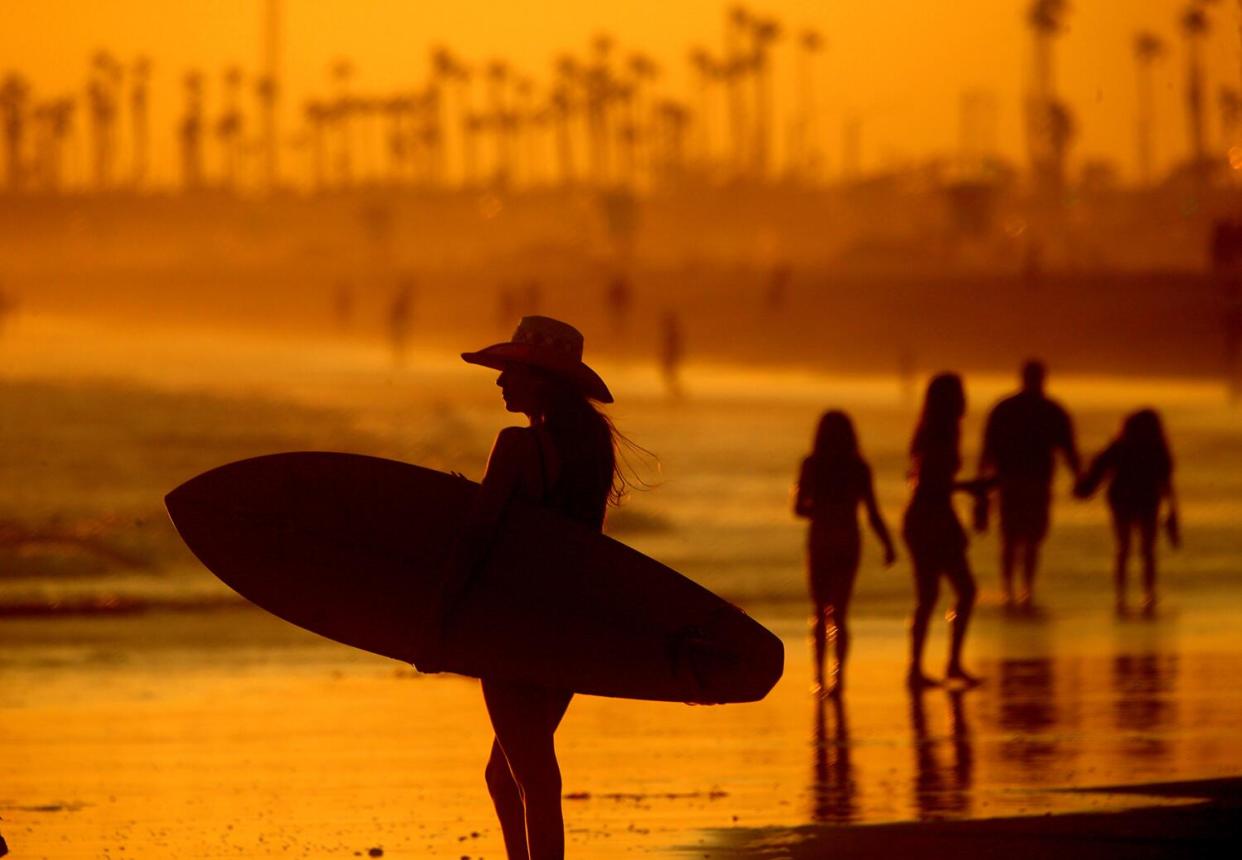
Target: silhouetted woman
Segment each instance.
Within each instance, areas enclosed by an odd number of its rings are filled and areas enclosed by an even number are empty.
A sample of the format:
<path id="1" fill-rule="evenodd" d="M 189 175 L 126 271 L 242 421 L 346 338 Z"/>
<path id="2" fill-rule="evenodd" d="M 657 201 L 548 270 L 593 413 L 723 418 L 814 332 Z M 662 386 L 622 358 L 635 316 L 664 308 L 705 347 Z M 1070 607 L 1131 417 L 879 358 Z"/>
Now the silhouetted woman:
<path id="1" fill-rule="evenodd" d="M 468 362 L 500 370 L 498 381 L 507 411 L 526 415 L 530 426 L 502 428 L 494 443 L 480 489 L 442 598 L 448 615 L 467 586 L 470 576 L 482 564 L 509 500 L 517 497 L 551 509 L 596 530 L 601 530 L 607 503 L 618 501 L 624 485 L 616 465 L 616 430 L 592 401 L 611 403 L 613 398 L 601 378 L 581 361 L 583 338 L 572 326 L 546 317 L 524 316 L 511 340 L 461 357 Z M 570 691 L 484 678 L 481 691 L 496 735 L 485 773 L 509 858 L 547 860 L 564 856 L 564 830 L 561 803 L 561 779 L 552 737 L 573 695 Z"/>
<path id="2" fill-rule="evenodd" d="M 1172 478 L 1173 461 L 1159 414 L 1151 409 L 1143 409 L 1126 417 L 1119 436 L 1094 459 L 1074 489 L 1080 498 L 1088 498 L 1106 478 L 1110 480 L 1106 494 L 1117 545 L 1115 563 L 1116 606 L 1119 612 L 1126 611 L 1126 581 L 1132 534 L 1137 530 L 1143 562 L 1145 594 L 1143 608 L 1148 611 L 1154 610 L 1156 569 L 1155 549 L 1157 526 L 1162 503 L 1167 503 L 1166 528 L 1170 541 L 1176 548 L 1180 543 L 1178 516 Z"/>
<path id="3" fill-rule="evenodd" d="M 812 625 L 815 659 L 815 691 L 821 695 L 840 696 L 844 689 L 845 664 L 849 646 L 847 613 L 860 560 L 861 538 L 858 520 L 858 506 L 865 505 L 870 525 L 884 547 L 886 567 L 896 559 L 889 532 L 875 500 L 871 469 L 861 455 L 851 419 L 841 410 L 825 411 L 818 424 L 812 453 L 802 463 L 796 493 L 795 514 L 810 519 L 807 549 L 809 582 L 814 611 Z M 830 634 L 834 640 L 836 664 L 830 685 L 825 684 L 826 643 Z"/>
<path id="4" fill-rule="evenodd" d="M 967 538 L 951 502 L 954 491 L 979 492 L 978 481 L 964 482 L 955 479 L 961 465 L 959 448 L 960 424 L 967 405 L 961 379 L 955 373 L 943 373 L 932 379 L 927 388 L 922 413 L 911 443 L 913 494 L 904 516 L 903 535 L 913 564 L 917 601 L 912 626 L 912 648 L 907 683 L 913 690 L 940 683 L 923 674 L 922 657 L 930 618 L 937 602 L 941 577 L 947 578 L 956 593 L 956 603 L 949 616 L 951 631 L 946 678 L 971 687 L 979 681 L 963 669 L 961 657 L 967 627 L 978 591 L 966 555 Z"/>

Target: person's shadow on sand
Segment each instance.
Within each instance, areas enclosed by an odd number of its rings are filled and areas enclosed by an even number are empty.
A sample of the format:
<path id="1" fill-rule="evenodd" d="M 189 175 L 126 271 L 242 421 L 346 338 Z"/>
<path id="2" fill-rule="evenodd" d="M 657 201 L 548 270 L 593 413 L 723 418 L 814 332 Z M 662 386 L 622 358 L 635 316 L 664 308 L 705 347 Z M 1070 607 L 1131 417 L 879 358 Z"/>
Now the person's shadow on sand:
<path id="1" fill-rule="evenodd" d="M 813 753 L 813 768 L 811 821 L 818 823 L 840 824 L 854 822 L 858 817 L 857 793 L 851 760 L 851 747 L 848 724 L 843 700 L 840 696 L 829 699 L 816 696 Z M 831 730 L 829 726 L 828 709 L 832 709 Z"/>
<path id="2" fill-rule="evenodd" d="M 964 690 L 952 689 L 945 692 L 950 708 L 949 741 L 953 756 L 951 764 L 942 762 L 940 747 L 945 741 L 929 731 L 924 703 L 925 691 L 911 691 L 910 708 L 915 756 L 914 797 L 920 820 L 938 820 L 946 817 L 961 818 L 970 815 L 974 767 L 974 750 L 970 727 L 964 710 Z"/>

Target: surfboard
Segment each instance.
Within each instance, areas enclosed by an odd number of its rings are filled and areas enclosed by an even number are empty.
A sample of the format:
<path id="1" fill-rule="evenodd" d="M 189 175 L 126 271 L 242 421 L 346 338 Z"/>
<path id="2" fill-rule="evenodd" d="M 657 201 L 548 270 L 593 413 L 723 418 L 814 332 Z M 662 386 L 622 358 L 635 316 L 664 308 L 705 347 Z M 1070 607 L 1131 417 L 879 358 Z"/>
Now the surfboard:
<path id="1" fill-rule="evenodd" d="M 513 500 L 487 557 L 444 626 L 438 660 L 443 671 L 547 686 L 601 696 L 708 704 L 756 701 L 766 696 L 783 672 L 783 646 L 778 637 L 730 603 L 658 561 L 544 508 Z M 411 664 L 428 654 L 430 625 L 443 575 L 479 485 L 467 479 L 411 464 L 362 455 L 327 452 L 292 452 L 258 457 L 221 466 L 189 480 L 166 495 L 166 507 L 182 539 L 205 566 L 243 597 L 285 620 L 336 641 Z"/>

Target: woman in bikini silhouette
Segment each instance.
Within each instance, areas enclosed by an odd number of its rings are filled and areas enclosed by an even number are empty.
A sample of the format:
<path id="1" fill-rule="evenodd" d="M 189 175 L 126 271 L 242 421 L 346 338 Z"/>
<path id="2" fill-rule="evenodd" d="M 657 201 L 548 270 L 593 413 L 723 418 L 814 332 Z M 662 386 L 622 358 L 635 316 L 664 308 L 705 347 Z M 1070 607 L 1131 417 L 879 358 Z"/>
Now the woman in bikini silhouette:
<path id="1" fill-rule="evenodd" d="M 814 693 L 827 697 L 840 697 L 844 691 L 845 665 L 849 644 L 847 613 L 861 556 L 861 537 L 858 520 L 859 504 L 865 507 L 870 525 L 883 546 L 885 566 L 891 565 L 896 558 L 889 532 L 875 499 L 871 469 L 861 455 L 853 423 L 845 412 L 833 410 L 824 413 L 818 424 L 812 452 L 802 463 L 796 493 L 795 514 L 810 519 L 807 547 L 808 574 L 814 611 L 812 623 L 815 663 Z M 836 666 L 825 681 L 828 635 L 834 641 Z"/>
<path id="2" fill-rule="evenodd" d="M 441 622 L 450 614 L 476 569 L 482 564 L 509 500 L 518 499 L 545 507 L 593 529 L 601 531 L 607 504 L 618 502 L 625 486 L 617 466 L 616 447 L 619 435 L 594 402 L 609 403 L 613 398 L 602 379 L 582 361 L 583 336 L 569 324 L 541 316 L 524 316 L 511 340 L 462 356 L 465 361 L 501 371 L 497 380 L 507 411 L 527 416 L 528 426 L 502 428 L 494 443 L 478 493 L 443 593 Z M 495 736 L 484 776 L 498 816 L 508 857 L 520 860 L 558 860 L 564 856 L 564 829 L 561 802 L 561 780 L 553 736 L 573 696 L 570 691 L 484 678 L 480 684 Z"/>
<path id="3" fill-rule="evenodd" d="M 966 554 L 967 538 L 951 502 L 954 491 L 982 492 L 980 481 L 959 481 L 955 478 L 960 468 L 960 424 L 967 404 L 960 376 L 944 372 L 929 381 L 923 408 L 911 445 L 911 477 L 915 487 L 903 521 L 903 535 L 913 563 L 917 600 L 911 630 L 911 658 L 906 683 L 913 691 L 941 683 L 926 676 L 922 669 L 922 657 L 930 619 L 938 599 L 941 576 L 947 578 L 956 593 L 956 603 L 950 614 L 950 648 L 945 680 L 960 686 L 973 686 L 980 682 L 962 667 L 962 652 L 969 618 L 976 600 L 977 588 Z"/>

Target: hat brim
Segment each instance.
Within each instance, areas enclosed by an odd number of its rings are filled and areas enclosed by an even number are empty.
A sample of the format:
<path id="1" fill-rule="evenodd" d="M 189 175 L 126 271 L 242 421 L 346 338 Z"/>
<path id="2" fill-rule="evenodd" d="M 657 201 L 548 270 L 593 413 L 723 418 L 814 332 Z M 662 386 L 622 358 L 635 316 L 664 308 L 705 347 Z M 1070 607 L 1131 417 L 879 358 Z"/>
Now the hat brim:
<path id="1" fill-rule="evenodd" d="M 554 373 L 571 382 L 586 396 L 603 403 L 612 403 L 614 398 L 601 377 L 585 363 L 552 351 L 536 348 L 529 344 L 506 342 L 493 345 L 478 351 L 461 353 L 462 359 L 469 363 L 502 371 L 512 364 L 522 364 L 539 368 Z"/>

